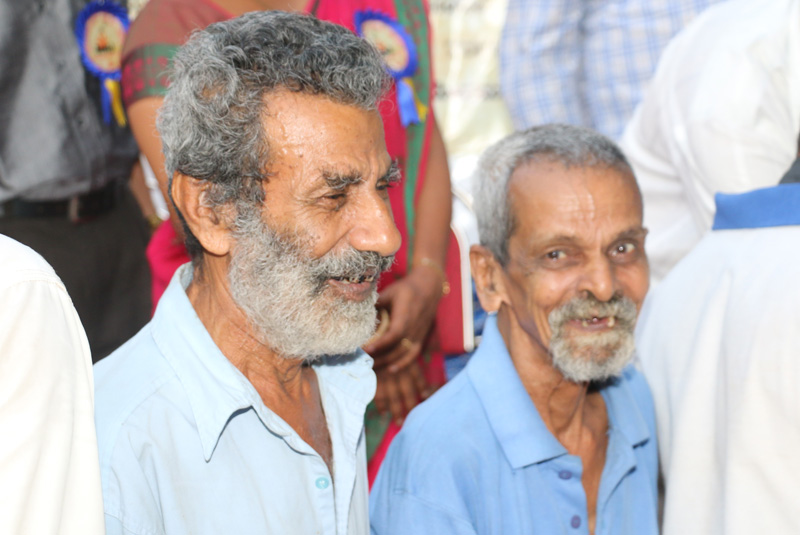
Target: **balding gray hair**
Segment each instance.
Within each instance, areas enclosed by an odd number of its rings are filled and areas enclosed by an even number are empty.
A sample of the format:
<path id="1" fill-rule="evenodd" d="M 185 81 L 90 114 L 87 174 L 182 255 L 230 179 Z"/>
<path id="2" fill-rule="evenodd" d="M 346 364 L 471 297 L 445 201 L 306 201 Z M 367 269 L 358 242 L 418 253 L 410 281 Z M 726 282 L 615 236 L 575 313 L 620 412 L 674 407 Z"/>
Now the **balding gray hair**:
<path id="1" fill-rule="evenodd" d="M 592 130 L 582 127 L 558 124 L 549 124 L 514 133 L 501 140 L 486 150 L 481 157 L 472 180 L 474 207 L 477 219 L 481 245 L 489 249 L 500 263 L 505 266 L 508 260 L 508 240 L 514 229 L 514 215 L 511 210 L 508 196 L 509 182 L 515 170 L 528 162 L 538 161 L 559 163 L 566 167 L 611 167 L 632 175 L 631 167 L 621 150 L 608 138 Z"/>
<path id="2" fill-rule="evenodd" d="M 167 176 L 171 179 L 175 172 L 213 183 L 206 200 L 211 207 L 233 202 L 237 208 L 251 207 L 265 201 L 261 182 L 267 178 L 266 166 L 269 153 L 269 141 L 265 136 L 263 119 L 268 115 L 268 94 L 284 90 L 324 97 L 332 101 L 374 111 L 390 83 L 381 56 L 375 48 L 345 28 L 304 15 L 275 11 L 248 13 L 235 19 L 213 24 L 193 35 L 174 57 L 170 78 L 171 85 L 159 114 L 157 125 L 162 140 Z M 203 249 L 184 223 L 190 255 L 197 260 Z"/>

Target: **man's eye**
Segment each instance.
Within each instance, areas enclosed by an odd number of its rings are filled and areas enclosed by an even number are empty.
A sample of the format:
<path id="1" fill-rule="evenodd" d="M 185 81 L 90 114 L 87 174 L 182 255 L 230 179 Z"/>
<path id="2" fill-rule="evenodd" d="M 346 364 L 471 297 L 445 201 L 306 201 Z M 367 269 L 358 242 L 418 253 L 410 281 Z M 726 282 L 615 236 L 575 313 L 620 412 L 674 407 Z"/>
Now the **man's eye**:
<path id="1" fill-rule="evenodd" d="M 632 253 L 636 250 L 637 247 L 635 243 L 628 242 L 622 243 L 617 245 L 613 250 L 613 254 L 618 255 L 624 255 Z"/>
<path id="2" fill-rule="evenodd" d="M 343 200 L 345 197 L 345 193 L 335 193 L 333 194 L 327 195 L 323 198 L 330 200 L 337 201 Z"/>
<path id="3" fill-rule="evenodd" d="M 562 260 L 566 257 L 566 253 L 564 251 L 560 250 L 549 251 L 545 256 L 549 259 L 555 261 Z"/>
<path id="4" fill-rule="evenodd" d="M 384 191 L 390 189 L 391 189 L 399 185 L 399 181 L 383 181 L 385 182 L 381 182 L 376 185 L 376 189 L 380 191 Z"/>

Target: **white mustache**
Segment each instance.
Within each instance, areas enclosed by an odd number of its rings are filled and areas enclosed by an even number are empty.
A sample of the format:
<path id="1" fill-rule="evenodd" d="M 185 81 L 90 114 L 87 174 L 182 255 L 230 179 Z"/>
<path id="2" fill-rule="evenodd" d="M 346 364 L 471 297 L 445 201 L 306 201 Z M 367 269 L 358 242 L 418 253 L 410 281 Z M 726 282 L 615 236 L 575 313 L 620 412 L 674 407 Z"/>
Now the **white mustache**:
<path id="1" fill-rule="evenodd" d="M 602 318 L 609 318 L 608 326 L 628 330 L 632 330 L 635 325 L 637 314 L 636 306 L 629 298 L 622 296 L 613 298 L 607 302 L 600 301 L 591 297 L 576 297 L 551 312 L 549 319 L 550 327 L 555 329 L 572 320 L 580 320 L 586 327 L 593 319 Z"/>

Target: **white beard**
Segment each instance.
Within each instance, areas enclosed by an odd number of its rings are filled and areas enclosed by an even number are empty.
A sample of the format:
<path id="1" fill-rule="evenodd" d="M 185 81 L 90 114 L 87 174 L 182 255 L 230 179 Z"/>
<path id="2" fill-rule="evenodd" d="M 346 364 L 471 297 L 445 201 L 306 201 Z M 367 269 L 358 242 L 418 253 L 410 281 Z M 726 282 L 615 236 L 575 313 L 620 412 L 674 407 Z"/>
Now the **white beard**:
<path id="1" fill-rule="evenodd" d="M 353 354 L 373 333 L 376 326 L 375 304 L 378 292 L 373 288 L 372 295 L 362 301 L 355 301 L 336 295 L 328 280 L 337 276 L 348 275 L 357 276 L 374 271 L 376 281 L 379 274 L 391 265 L 392 257 L 382 257 L 376 253 L 358 251 L 351 248 L 344 252 L 330 252 L 320 258 L 314 259 L 308 254 L 310 240 L 297 236 L 281 236 L 260 219 L 259 215 L 254 213 L 239 216 L 234 234 L 237 239 L 228 273 L 231 294 L 235 302 L 246 314 L 259 340 L 283 357 L 311 361 L 326 355 Z"/>
<path id="2" fill-rule="evenodd" d="M 607 302 L 601 302 L 591 297 L 574 299 L 551 312 L 548 319 L 552 330 L 552 336 L 550 342 L 550 353 L 554 367 L 559 370 L 566 379 L 573 382 L 583 382 L 602 381 L 618 376 L 633 357 L 635 344 L 634 333 L 637 311 L 633 302 L 627 298 L 617 298 Z M 615 326 L 610 330 L 600 333 L 588 333 L 584 335 L 569 335 L 564 327 L 568 321 L 575 319 L 591 319 L 592 315 L 607 317 L 615 316 Z"/>

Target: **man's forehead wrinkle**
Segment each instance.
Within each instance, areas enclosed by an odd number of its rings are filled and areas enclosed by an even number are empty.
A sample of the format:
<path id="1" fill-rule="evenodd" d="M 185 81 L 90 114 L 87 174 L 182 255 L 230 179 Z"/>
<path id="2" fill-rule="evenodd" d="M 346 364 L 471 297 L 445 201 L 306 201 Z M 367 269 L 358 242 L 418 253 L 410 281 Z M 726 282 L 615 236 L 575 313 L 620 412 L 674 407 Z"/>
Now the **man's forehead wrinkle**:
<path id="1" fill-rule="evenodd" d="M 626 238 L 640 238 L 648 233 L 640 221 L 632 221 L 630 225 L 615 232 L 613 227 L 604 224 L 602 218 L 612 218 L 613 214 L 603 210 L 596 211 L 596 202 L 593 198 L 590 211 L 583 202 L 567 203 L 572 206 L 562 205 L 561 209 L 551 213 L 548 217 L 535 210 L 527 215 L 522 215 L 510 236 L 523 250 L 559 244 L 584 247 L 592 243 L 600 243 L 604 244 Z M 512 199 L 512 214 L 516 213 Z"/>
<path id="2" fill-rule="evenodd" d="M 524 182 L 531 181 L 536 192 L 531 199 L 541 207 L 547 207 L 547 211 L 554 210 L 563 215 L 574 214 L 574 223 L 599 224 L 602 218 L 614 217 L 619 210 L 641 213 L 641 205 L 635 180 L 630 173 L 621 173 L 611 168 L 613 174 L 600 177 L 594 173 L 595 168 L 577 168 L 567 174 L 531 173 L 526 179 L 522 176 L 518 181 L 519 187 L 524 191 Z M 551 188 L 560 190 L 561 193 L 550 194 Z M 603 185 L 598 188 L 598 183 Z"/>

